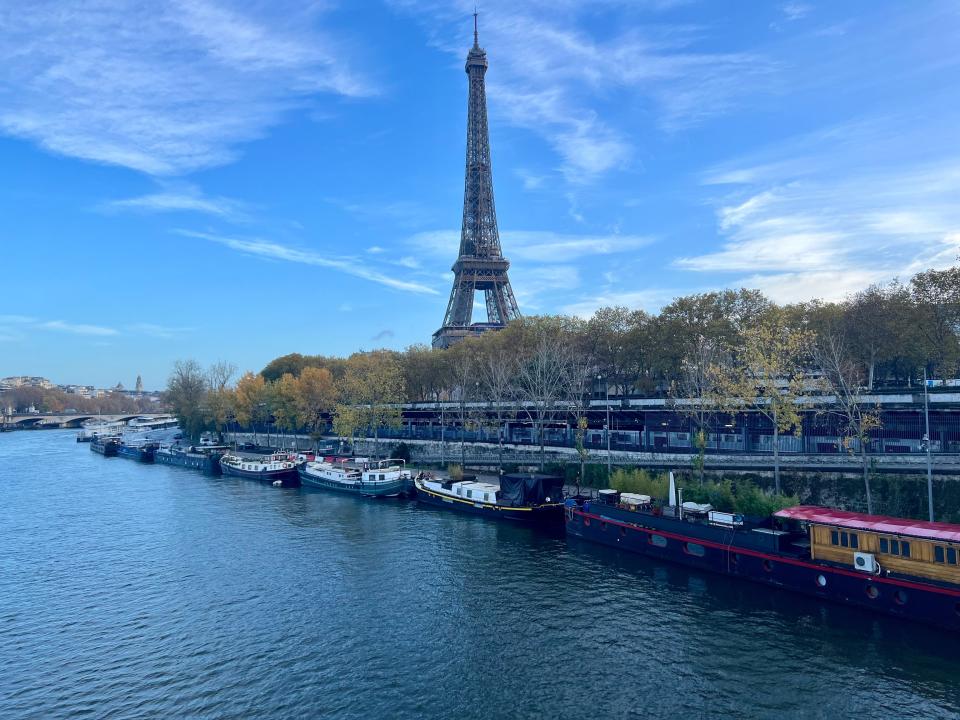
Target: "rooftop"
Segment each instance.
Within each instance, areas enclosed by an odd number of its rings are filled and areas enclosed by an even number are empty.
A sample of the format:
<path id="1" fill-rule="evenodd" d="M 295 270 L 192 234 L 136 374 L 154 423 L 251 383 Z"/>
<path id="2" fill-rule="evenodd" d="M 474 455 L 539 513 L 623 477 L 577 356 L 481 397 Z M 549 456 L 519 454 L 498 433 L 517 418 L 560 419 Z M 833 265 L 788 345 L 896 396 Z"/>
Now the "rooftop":
<path id="1" fill-rule="evenodd" d="M 948 523 L 923 521 L 911 519 L 858 513 L 815 506 L 798 506 L 781 510 L 775 513 L 776 517 L 876 532 L 904 535 L 921 538 L 956 542 L 960 542 L 960 525 Z"/>

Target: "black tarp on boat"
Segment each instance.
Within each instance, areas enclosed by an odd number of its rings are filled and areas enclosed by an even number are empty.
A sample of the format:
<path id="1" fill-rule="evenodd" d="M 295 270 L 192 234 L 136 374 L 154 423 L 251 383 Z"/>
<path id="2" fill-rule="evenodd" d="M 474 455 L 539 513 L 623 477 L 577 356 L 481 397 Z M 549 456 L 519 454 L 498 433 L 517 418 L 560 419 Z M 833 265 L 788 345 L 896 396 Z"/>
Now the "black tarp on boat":
<path id="1" fill-rule="evenodd" d="M 561 477 L 537 474 L 507 474 L 500 477 L 500 489 L 499 500 L 501 504 L 516 507 L 535 505 L 547 502 L 560 502 L 562 498 L 562 493 L 564 481 Z"/>

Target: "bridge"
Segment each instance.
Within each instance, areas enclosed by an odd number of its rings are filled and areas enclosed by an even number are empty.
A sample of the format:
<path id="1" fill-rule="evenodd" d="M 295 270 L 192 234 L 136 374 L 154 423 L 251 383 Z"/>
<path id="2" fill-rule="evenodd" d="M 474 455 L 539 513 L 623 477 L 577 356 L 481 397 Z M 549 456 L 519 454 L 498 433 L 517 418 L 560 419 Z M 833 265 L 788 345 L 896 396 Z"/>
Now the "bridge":
<path id="1" fill-rule="evenodd" d="M 80 428 L 85 421 L 126 422 L 135 418 L 155 419 L 170 416 L 165 413 L 128 413 L 124 414 L 101 415 L 93 414 L 22 414 L 3 417 L 3 427 L 8 430 L 22 429 Z"/>

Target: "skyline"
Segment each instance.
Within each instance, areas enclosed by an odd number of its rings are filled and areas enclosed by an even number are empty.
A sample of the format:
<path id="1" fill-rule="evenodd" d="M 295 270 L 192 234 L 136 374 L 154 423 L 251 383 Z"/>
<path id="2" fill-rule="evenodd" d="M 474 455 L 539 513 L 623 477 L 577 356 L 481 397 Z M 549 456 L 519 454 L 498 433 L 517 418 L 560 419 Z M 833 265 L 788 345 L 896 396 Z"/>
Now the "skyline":
<path id="1" fill-rule="evenodd" d="M 335 354 L 428 341 L 443 317 L 459 243 L 467 92 L 463 61 L 472 42 L 472 3 L 393 1 L 349 6 L 281 4 L 170 3 L 147 8 L 105 1 L 98 12 L 48 2 L 0 12 L 0 158 L 2 238 L 7 270 L 0 313 L 0 376 L 28 374 L 107 387 L 140 372 L 147 387 L 164 387 L 173 360 L 191 356 L 206 364 L 221 358 L 255 371 L 282 353 Z M 960 52 L 951 41 L 960 27 L 960 11 L 943 1 L 907 8 L 895 3 L 784 3 L 747 9 L 734 3 L 565 1 L 525 3 L 487 2 L 480 7 L 480 45 L 486 50 L 493 176 L 501 238 L 521 312 L 588 314 L 604 304 L 657 309 L 675 296 L 727 287 L 757 287 L 775 300 L 838 299 L 871 283 L 951 265 L 960 251 L 960 111 L 952 87 Z"/>

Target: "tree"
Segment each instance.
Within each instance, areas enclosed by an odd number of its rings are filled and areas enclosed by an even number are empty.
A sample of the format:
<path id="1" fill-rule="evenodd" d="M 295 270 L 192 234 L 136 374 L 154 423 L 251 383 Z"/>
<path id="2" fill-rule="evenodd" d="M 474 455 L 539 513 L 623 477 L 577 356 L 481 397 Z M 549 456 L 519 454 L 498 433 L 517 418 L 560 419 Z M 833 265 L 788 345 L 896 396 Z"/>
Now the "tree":
<path id="1" fill-rule="evenodd" d="M 254 440 L 258 443 L 257 434 L 258 424 L 263 422 L 268 416 L 267 409 L 268 391 L 263 377 L 248 371 L 238 380 L 235 392 L 235 413 L 238 424 L 244 427 L 252 427 L 254 434 Z"/>
<path id="2" fill-rule="evenodd" d="M 504 425 L 508 418 L 514 417 L 516 413 L 513 401 L 515 397 L 514 381 L 518 368 L 516 352 L 508 345 L 509 335 L 498 333 L 484 344 L 483 350 L 477 359 L 477 375 L 479 379 L 481 397 L 487 401 L 487 410 L 482 417 L 495 423 L 498 436 L 498 472 L 502 474 L 503 464 L 503 451 Z"/>
<path id="3" fill-rule="evenodd" d="M 789 326 L 783 310 L 772 310 L 762 319 L 743 331 L 741 345 L 734 350 L 734 363 L 717 376 L 717 388 L 727 409 L 734 412 L 751 409 L 769 421 L 773 428 L 774 475 L 776 492 L 781 493 L 779 445 L 780 434 L 791 430 L 798 436 L 801 431 L 801 420 L 798 408 L 799 401 L 812 389 L 806 384 L 805 370 L 810 354 L 813 337 L 810 331 Z"/>
<path id="4" fill-rule="evenodd" d="M 353 446 L 356 433 L 360 428 L 363 421 L 361 411 L 358 407 L 346 404 L 337 404 L 334 409 L 333 424 L 334 433 L 342 440 L 349 437 L 351 449 Z"/>
<path id="5" fill-rule="evenodd" d="M 197 360 L 176 360 L 166 391 L 166 399 L 172 411 L 177 417 L 181 427 L 189 438 L 197 440 L 206 426 L 205 414 L 206 410 L 205 403 L 208 391 L 207 378 Z"/>
<path id="6" fill-rule="evenodd" d="M 722 404 L 720 385 L 726 362 L 726 353 L 716 340 L 700 335 L 693 341 L 682 363 L 679 381 L 676 385 L 672 404 L 677 411 L 693 420 L 696 427 L 693 437 L 693 444 L 698 452 L 692 463 L 702 486 L 704 478 L 705 454 L 707 444 L 710 418 Z"/>
<path id="7" fill-rule="evenodd" d="M 362 353 L 356 353 L 348 358 L 346 372 L 343 385 L 345 398 L 359 413 L 359 419 L 364 425 L 373 429 L 374 434 L 375 452 L 379 457 L 379 432 L 381 427 L 399 427 L 401 420 L 401 410 L 400 405 L 403 401 L 404 386 L 402 369 L 396 353 L 384 350 Z"/>
<path id="8" fill-rule="evenodd" d="M 270 406 L 277 426 L 283 431 L 295 432 L 303 424 L 299 410 L 299 388 L 298 381 L 291 373 L 286 373 L 277 380 L 270 384 Z"/>
<path id="9" fill-rule="evenodd" d="M 319 439 L 319 429 L 325 415 L 329 415 L 333 412 L 338 395 L 331 372 L 325 368 L 306 367 L 302 371 L 297 383 L 297 401 L 298 411 L 302 422 L 310 428 L 312 437 L 315 441 Z"/>
<path id="10" fill-rule="evenodd" d="M 943 379 L 954 376 L 960 351 L 957 334 L 960 329 L 960 267 L 954 267 L 943 271 L 931 270 L 917 274 L 911 280 L 912 295 L 918 311 L 918 324 L 926 341 L 928 350 L 927 358 L 932 366 L 933 371 Z"/>
<path id="11" fill-rule="evenodd" d="M 859 367 L 853 360 L 842 338 L 835 334 L 825 334 L 819 338 L 814 348 L 814 357 L 826 390 L 834 396 L 834 402 L 826 411 L 839 419 L 842 425 L 845 448 L 851 453 L 855 451 L 860 453 L 868 514 L 874 512 L 870 481 L 867 450 L 870 440 L 870 433 L 881 426 L 879 412 L 866 409 L 862 405 L 859 392 L 864 378 Z"/>
<path id="12" fill-rule="evenodd" d="M 222 434 L 229 419 L 234 414 L 235 396 L 229 384 L 236 370 L 236 365 L 223 361 L 219 361 L 210 366 L 207 372 L 208 395 L 206 404 L 208 413 L 208 422 L 218 434 Z"/>
<path id="13" fill-rule="evenodd" d="M 528 319 L 524 319 L 525 345 L 517 379 L 517 390 L 524 410 L 535 426 L 540 447 L 540 470 L 545 466 L 545 426 L 557 413 L 566 390 L 573 362 L 573 351 L 570 329 L 561 320 L 550 318 Z"/>
<path id="14" fill-rule="evenodd" d="M 448 350 L 450 361 L 451 396 L 456 398 L 458 415 L 460 426 L 461 467 L 466 468 L 465 435 L 475 413 L 473 405 L 479 398 L 479 369 L 477 360 L 479 339 L 469 338 L 463 340 Z"/>

